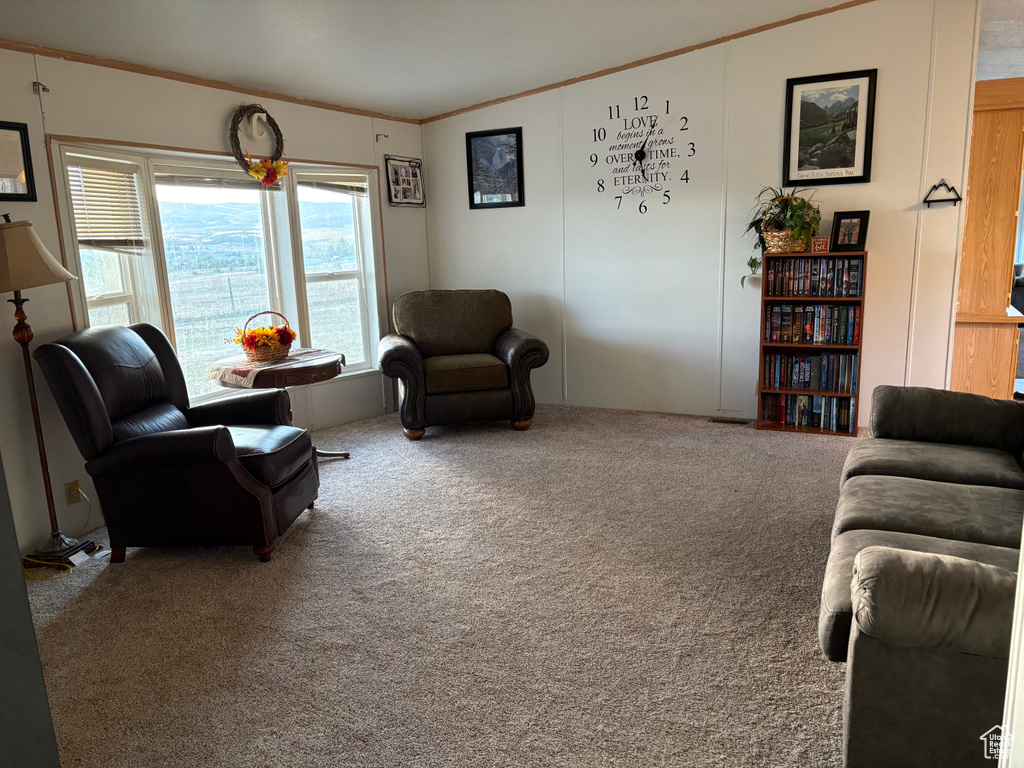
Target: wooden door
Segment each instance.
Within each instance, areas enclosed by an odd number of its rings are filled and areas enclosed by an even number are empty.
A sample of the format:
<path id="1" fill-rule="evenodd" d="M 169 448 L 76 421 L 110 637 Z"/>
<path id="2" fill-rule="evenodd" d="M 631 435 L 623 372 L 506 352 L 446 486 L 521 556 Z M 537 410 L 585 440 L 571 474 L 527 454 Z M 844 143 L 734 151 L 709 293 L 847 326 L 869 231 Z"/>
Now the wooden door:
<path id="1" fill-rule="evenodd" d="M 1020 203 L 1021 171 L 1024 160 L 1024 109 L 975 112 L 967 191 L 967 207 L 958 292 L 958 313 L 977 315 L 1003 314 L 1008 305 L 1013 279 L 1013 266 L 1017 229 L 1017 215 Z"/>
<path id="2" fill-rule="evenodd" d="M 962 245 L 952 368 L 950 385 L 952 389 L 1002 398 L 1013 397 L 1019 327 L 1024 317 L 1010 306 L 1024 148 L 1024 77 L 1010 80 L 977 82 L 966 200 L 966 218 Z"/>

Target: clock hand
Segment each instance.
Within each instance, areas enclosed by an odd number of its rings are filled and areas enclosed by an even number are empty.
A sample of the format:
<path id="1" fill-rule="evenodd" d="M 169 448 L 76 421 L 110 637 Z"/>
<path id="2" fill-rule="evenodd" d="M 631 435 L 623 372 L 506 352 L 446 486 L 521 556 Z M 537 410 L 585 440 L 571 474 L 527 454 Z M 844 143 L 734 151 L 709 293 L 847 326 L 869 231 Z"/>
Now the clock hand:
<path id="1" fill-rule="evenodd" d="M 647 181 L 647 179 L 643 163 L 646 158 L 646 153 L 645 148 L 656 126 L 656 120 L 652 120 L 651 127 L 640 149 L 637 150 L 634 154 L 634 161 L 640 168 L 644 181 Z"/>

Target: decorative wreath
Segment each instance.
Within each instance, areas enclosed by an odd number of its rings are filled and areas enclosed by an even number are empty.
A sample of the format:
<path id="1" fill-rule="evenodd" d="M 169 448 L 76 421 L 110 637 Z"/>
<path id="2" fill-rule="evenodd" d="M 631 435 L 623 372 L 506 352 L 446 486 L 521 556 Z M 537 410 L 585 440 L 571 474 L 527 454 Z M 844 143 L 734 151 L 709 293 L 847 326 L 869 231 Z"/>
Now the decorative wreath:
<path id="1" fill-rule="evenodd" d="M 269 187 L 287 174 L 288 162 L 281 159 L 283 154 L 284 140 L 281 130 L 272 116 L 259 104 L 241 105 L 232 116 L 229 132 L 229 142 L 233 156 L 241 168 L 262 184 Z M 238 135 L 241 123 L 256 114 L 263 114 L 267 123 L 275 137 L 275 148 L 272 156 L 255 162 L 246 152 L 243 157 Z"/>

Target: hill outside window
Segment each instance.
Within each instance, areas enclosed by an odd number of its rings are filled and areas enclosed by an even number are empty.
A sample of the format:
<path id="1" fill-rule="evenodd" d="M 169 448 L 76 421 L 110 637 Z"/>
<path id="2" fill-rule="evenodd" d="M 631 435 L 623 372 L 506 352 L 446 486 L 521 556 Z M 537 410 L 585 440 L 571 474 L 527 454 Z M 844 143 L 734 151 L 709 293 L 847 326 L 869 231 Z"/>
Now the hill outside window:
<path id="1" fill-rule="evenodd" d="M 250 315 L 269 308 L 289 317 L 301 345 L 345 353 L 347 372 L 373 369 L 370 351 L 379 336 L 374 225 L 376 212 L 369 195 L 371 177 L 368 171 L 343 167 L 291 165 L 290 174 L 272 188 L 260 187 L 230 160 L 190 156 L 140 155 L 62 145 L 60 154 L 67 193 L 67 221 L 80 281 L 80 301 L 89 326 L 150 322 L 162 328 L 174 345 L 184 371 L 190 397 L 201 399 L 223 391 L 204 377 L 212 361 L 239 353 L 229 340 Z"/>

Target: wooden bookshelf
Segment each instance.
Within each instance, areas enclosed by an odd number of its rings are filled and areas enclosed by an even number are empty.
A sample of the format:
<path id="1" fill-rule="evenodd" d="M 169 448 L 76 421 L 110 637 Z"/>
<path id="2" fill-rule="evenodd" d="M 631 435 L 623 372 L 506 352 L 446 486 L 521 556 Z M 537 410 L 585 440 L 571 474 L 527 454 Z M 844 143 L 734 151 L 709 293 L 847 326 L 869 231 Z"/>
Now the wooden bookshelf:
<path id="1" fill-rule="evenodd" d="M 762 282 L 757 415 L 757 429 L 818 434 L 855 435 L 859 408 L 863 334 L 863 310 L 867 252 L 804 253 L 782 254 L 765 253 L 762 265 Z"/>

